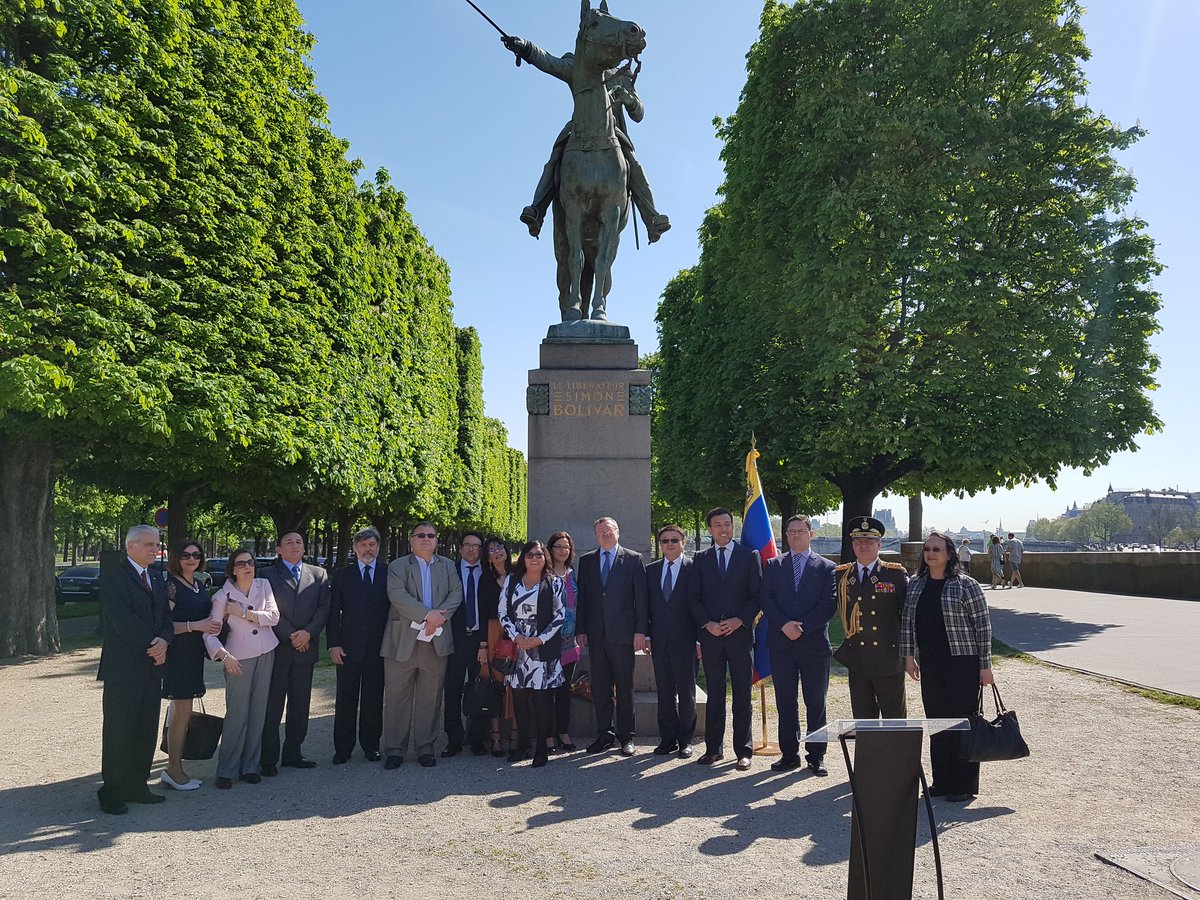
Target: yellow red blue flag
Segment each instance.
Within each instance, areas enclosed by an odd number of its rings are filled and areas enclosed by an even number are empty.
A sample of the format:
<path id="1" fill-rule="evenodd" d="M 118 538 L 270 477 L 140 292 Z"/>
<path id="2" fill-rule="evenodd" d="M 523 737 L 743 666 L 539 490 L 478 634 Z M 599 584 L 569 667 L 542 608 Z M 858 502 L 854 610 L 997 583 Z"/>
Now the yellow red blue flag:
<path id="1" fill-rule="evenodd" d="M 777 556 L 776 543 L 757 468 L 757 460 L 760 456 L 752 437 L 752 447 L 746 458 L 747 492 L 743 517 L 742 544 L 750 549 L 758 551 L 763 564 L 768 560 Z M 768 653 L 766 644 L 767 626 L 766 618 L 760 614 L 755 630 L 754 663 L 754 683 L 770 677 L 771 673 Z"/>

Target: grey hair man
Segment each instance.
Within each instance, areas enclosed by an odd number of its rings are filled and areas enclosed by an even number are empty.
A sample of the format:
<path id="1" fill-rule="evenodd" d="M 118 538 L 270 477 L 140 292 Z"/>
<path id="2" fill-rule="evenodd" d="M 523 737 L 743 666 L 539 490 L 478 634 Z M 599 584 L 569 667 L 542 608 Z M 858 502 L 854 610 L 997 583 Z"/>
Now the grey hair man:
<path id="1" fill-rule="evenodd" d="M 103 811 L 110 814 L 126 814 L 128 803 L 161 803 L 166 798 L 150 791 L 147 785 L 156 741 L 166 652 L 174 631 L 163 580 L 148 570 L 161 548 L 158 529 L 147 524 L 131 528 L 125 538 L 126 557 L 115 569 L 102 573 L 100 588 L 103 640 L 98 679 L 103 682 L 102 765 L 103 784 L 97 793 Z"/>

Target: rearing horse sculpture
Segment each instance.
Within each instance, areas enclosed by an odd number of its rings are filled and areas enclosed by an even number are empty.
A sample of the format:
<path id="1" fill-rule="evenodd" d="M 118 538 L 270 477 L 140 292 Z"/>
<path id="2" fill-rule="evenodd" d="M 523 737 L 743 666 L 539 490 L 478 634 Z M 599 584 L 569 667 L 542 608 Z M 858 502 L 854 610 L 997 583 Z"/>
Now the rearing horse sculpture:
<path id="1" fill-rule="evenodd" d="M 573 54 L 555 57 L 522 38 L 504 37 L 505 46 L 537 68 L 564 81 L 571 88 L 574 103 L 570 132 L 559 169 L 558 188 L 554 203 L 554 245 L 558 271 L 559 302 L 562 321 L 606 320 L 607 297 L 611 288 L 611 269 L 618 250 L 620 233 L 629 216 L 629 166 L 617 135 L 614 101 L 606 85 L 606 75 L 624 60 L 636 58 L 646 46 L 645 33 L 635 22 L 619 20 L 609 14 L 606 0 L 593 10 L 589 0 L 582 0 L 580 26 Z"/>

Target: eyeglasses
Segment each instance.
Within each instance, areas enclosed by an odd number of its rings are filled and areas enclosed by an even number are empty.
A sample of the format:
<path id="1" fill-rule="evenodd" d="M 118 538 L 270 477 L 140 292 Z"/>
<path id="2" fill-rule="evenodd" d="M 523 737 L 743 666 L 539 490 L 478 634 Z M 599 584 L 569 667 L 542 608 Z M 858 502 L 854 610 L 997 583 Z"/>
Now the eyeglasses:
<path id="1" fill-rule="evenodd" d="M 553 545 L 549 548 L 553 550 L 564 549 L 570 549 L 570 545 L 564 542 L 559 542 Z"/>
<path id="2" fill-rule="evenodd" d="M 942 553 L 947 552 L 946 548 L 942 547 L 928 546 L 923 547 L 923 552 L 928 553 Z"/>
<path id="3" fill-rule="evenodd" d="M 417 539 L 437 539 L 437 533 L 431 533 L 421 532 L 419 533 L 414 533 L 413 537 Z"/>
<path id="4" fill-rule="evenodd" d="M 482 547 L 482 544 L 478 542 L 465 542 L 460 545 L 462 549 L 477 549 Z"/>
<path id="5" fill-rule="evenodd" d="M 660 544 L 677 544 L 681 542 L 681 539 L 676 537 L 672 538 L 664 537 L 659 539 Z"/>
<path id="6" fill-rule="evenodd" d="M 811 533 L 811 529 L 787 529 L 786 532 L 787 535 L 798 536 L 806 534 Z"/>
<path id="7" fill-rule="evenodd" d="M 185 560 L 190 559 L 197 560 L 201 560 L 205 557 L 202 551 L 184 551 L 179 554 L 179 560 Z"/>
<path id="8" fill-rule="evenodd" d="M 525 554 L 525 559 L 536 559 L 543 558 L 546 556 L 540 551 L 531 551 Z"/>
<path id="9" fill-rule="evenodd" d="M 255 566 L 254 560 L 237 560 L 233 565 L 234 568 L 251 568 Z"/>
<path id="10" fill-rule="evenodd" d="M 498 546 L 494 545 L 494 546 L 489 547 L 487 551 L 489 555 L 494 554 L 507 552 L 503 546 Z"/>

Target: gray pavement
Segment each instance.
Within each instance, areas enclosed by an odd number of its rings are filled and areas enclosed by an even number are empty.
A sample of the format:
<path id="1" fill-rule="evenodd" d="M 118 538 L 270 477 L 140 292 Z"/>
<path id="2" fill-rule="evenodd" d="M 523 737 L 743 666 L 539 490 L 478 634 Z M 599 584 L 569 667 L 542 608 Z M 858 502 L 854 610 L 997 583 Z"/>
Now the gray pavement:
<path id="1" fill-rule="evenodd" d="M 1046 661 L 1148 687 L 1200 698 L 1200 602 L 1030 587 L 993 590 L 984 585 L 984 593 L 990 605 L 994 636 L 1009 645 Z"/>

